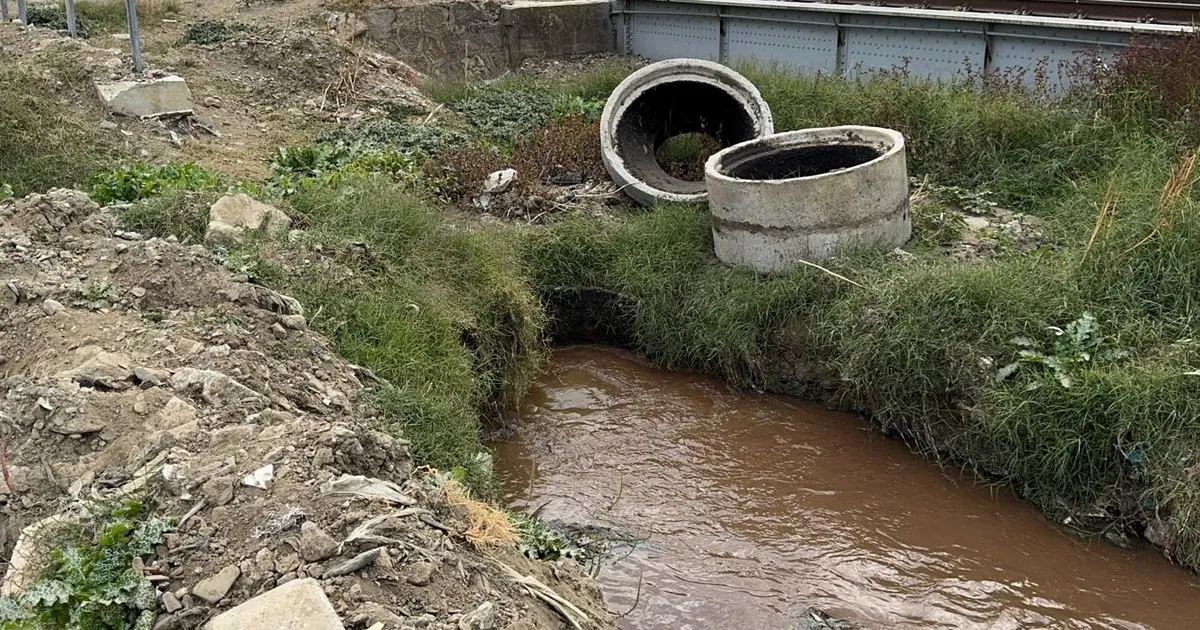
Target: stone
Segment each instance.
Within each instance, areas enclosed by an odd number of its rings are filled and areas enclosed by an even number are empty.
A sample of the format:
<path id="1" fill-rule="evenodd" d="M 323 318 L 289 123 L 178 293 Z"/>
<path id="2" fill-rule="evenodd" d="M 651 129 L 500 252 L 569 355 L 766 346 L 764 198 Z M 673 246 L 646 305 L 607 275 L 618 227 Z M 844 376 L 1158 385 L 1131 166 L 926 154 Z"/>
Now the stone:
<path id="1" fill-rule="evenodd" d="M 133 287 L 131 290 L 131 294 L 136 298 L 140 298 L 144 297 L 147 293 L 146 288 L 140 287 Z"/>
<path id="2" fill-rule="evenodd" d="M 312 521 L 306 521 L 301 527 L 299 545 L 299 551 L 304 560 L 311 562 L 318 562 L 336 554 L 338 549 L 338 543 L 327 533 Z"/>
<path id="3" fill-rule="evenodd" d="M 74 369 L 58 373 L 55 377 L 70 379 L 90 387 L 103 387 L 109 389 L 124 389 L 129 387 L 130 380 L 135 377 L 130 358 L 122 354 L 101 351 L 88 359 Z"/>
<path id="4" fill-rule="evenodd" d="M 134 369 L 134 376 L 143 387 L 156 387 L 166 382 L 170 379 L 170 374 L 168 371 L 139 366 Z"/>
<path id="5" fill-rule="evenodd" d="M 318 582 L 310 577 L 290 581 L 267 592 L 251 599 L 215 617 L 204 626 L 202 630 L 345 630 L 342 622 Z"/>
<path id="6" fill-rule="evenodd" d="M 192 591 L 193 595 L 210 604 L 215 604 L 225 597 L 241 574 L 240 568 L 236 565 L 229 565 L 216 574 L 196 584 Z"/>
<path id="7" fill-rule="evenodd" d="M 161 600 L 162 608 L 168 613 L 173 613 L 183 608 L 183 605 L 175 595 L 169 591 L 162 593 Z"/>
<path id="8" fill-rule="evenodd" d="M 196 421 L 197 411 L 191 404 L 177 397 L 172 396 L 167 402 L 155 415 L 152 421 L 156 430 L 170 430 Z"/>
<path id="9" fill-rule="evenodd" d="M 965 216 L 963 219 L 964 223 L 968 229 L 974 232 L 982 231 L 990 226 L 990 222 L 986 218 L 973 216 Z"/>
<path id="10" fill-rule="evenodd" d="M 49 424 L 48 429 L 53 432 L 62 435 L 85 435 L 104 431 L 105 425 L 91 419 L 85 417 L 75 416 L 77 417 L 57 418 Z"/>
<path id="11" fill-rule="evenodd" d="M 282 340 L 287 338 L 289 333 L 280 323 L 276 323 L 272 325 L 271 330 L 272 334 L 278 339 Z"/>
<path id="12" fill-rule="evenodd" d="M 225 445 L 238 445 L 243 444 L 254 438 L 261 428 L 255 425 L 234 425 L 220 428 L 210 433 L 210 448 Z"/>
<path id="13" fill-rule="evenodd" d="M 169 75 L 164 77 L 141 81 L 122 81 L 110 83 L 97 83 L 96 88 L 102 101 L 109 110 L 117 114 L 131 117 L 144 118 L 194 113 L 190 91 L 183 77 Z"/>
<path id="14" fill-rule="evenodd" d="M 278 557 L 275 561 L 275 572 L 282 574 L 294 573 L 299 568 L 301 561 L 298 555 L 294 553 L 289 553 Z"/>
<path id="15" fill-rule="evenodd" d="M 271 238 L 276 238 L 286 234 L 290 226 L 291 220 L 287 215 L 272 206 L 258 201 L 243 193 L 223 196 L 210 207 L 209 222 L 205 237 L 206 242 L 220 244 L 233 244 L 243 242 L 247 235 L 258 234 Z"/>
<path id="16" fill-rule="evenodd" d="M 404 627 L 404 619 L 377 602 L 369 602 L 361 605 L 355 610 L 352 616 L 352 622 L 361 625 L 371 624 L 372 626 L 381 624 L 385 630 L 397 630 Z"/>
<path id="17" fill-rule="evenodd" d="M 313 468 L 320 468 L 334 463 L 334 456 L 332 448 L 328 447 L 319 447 L 313 457 L 312 462 Z"/>
<path id="18" fill-rule="evenodd" d="M 463 616 L 459 619 L 458 626 L 459 630 L 492 630 L 495 625 L 495 607 L 493 603 L 489 601 L 481 604 L 471 612 Z"/>
<path id="19" fill-rule="evenodd" d="M 234 488 L 233 479 L 226 477 L 220 477 L 211 479 L 202 485 L 201 490 L 204 495 L 212 505 L 217 506 L 226 505 L 233 499 L 234 493 Z"/>
<path id="20" fill-rule="evenodd" d="M 259 571 L 265 574 L 275 571 L 276 561 L 275 553 L 268 547 L 264 547 L 257 552 L 255 558 L 255 562 Z"/>
<path id="21" fill-rule="evenodd" d="M 412 565 L 405 574 L 405 578 L 408 583 L 415 586 L 425 586 L 430 584 L 433 572 L 435 568 L 431 562 L 421 561 Z"/>
<path id="22" fill-rule="evenodd" d="M 285 327 L 292 330 L 302 330 L 306 329 L 307 325 L 305 317 L 302 315 L 285 315 L 280 318 L 280 323 Z"/>
<path id="23" fill-rule="evenodd" d="M 48 316 L 53 316 L 63 312 L 67 309 L 65 306 L 53 299 L 47 299 L 42 302 L 41 307 L 44 313 Z"/>
<path id="24" fill-rule="evenodd" d="M 220 406 L 250 402 L 266 404 L 265 398 L 260 394 L 224 374 L 210 370 L 199 370 L 191 368 L 183 368 L 171 376 L 171 386 L 178 391 L 198 391 L 202 398 L 211 405 Z"/>

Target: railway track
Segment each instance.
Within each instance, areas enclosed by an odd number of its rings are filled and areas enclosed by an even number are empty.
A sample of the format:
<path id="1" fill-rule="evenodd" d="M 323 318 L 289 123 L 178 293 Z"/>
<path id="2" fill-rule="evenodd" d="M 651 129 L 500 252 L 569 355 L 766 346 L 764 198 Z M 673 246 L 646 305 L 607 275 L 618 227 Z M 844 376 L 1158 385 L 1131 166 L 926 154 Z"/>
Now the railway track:
<path id="1" fill-rule="evenodd" d="M 1040 16 L 1129 21 L 1168 24 L 1192 24 L 1200 21 L 1200 2 L 1183 2 L 1140 0 L 936 0 L 856 2 L 841 0 L 845 4 L 871 4 L 882 6 L 958 10 L 1033 15 Z"/>

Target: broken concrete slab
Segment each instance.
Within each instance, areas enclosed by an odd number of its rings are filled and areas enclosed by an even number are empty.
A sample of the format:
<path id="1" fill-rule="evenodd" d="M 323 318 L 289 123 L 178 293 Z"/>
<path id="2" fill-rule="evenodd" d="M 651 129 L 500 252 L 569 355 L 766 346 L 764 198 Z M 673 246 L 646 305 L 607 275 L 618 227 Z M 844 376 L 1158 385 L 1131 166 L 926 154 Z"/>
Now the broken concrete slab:
<path id="1" fill-rule="evenodd" d="M 204 630 L 344 630 L 344 626 L 316 579 L 309 578 L 294 580 L 256 597 L 216 617 L 204 626 Z"/>
<path id="2" fill-rule="evenodd" d="M 182 77 L 168 75 L 163 77 L 138 81 L 126 81 L 96 84 L 97 91 L 108 109 L 114 113 L 131 117 L 146 118 L 193 113 L 193 105 L 189 88 Z"/>

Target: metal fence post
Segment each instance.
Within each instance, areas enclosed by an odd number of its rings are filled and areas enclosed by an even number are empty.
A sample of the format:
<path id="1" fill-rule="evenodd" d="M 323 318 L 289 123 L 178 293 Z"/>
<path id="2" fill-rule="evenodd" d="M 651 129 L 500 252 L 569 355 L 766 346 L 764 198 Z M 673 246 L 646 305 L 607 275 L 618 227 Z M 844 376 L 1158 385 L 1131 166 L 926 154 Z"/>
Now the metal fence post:
<path id="1" fill-rule="evenodd" d="M 17 0 L 18 10 L 18 18 L 22 25 L 27 26 L 26 4 L 26 0 Z"/>
<path id="2" fill-rule="evenodd" d="M 137 0 L 125 0 L 128 26 L 128 32 L 130 37 L 131 49 L 134 65 L 135 72 L 139 74 L 144 70 L 143 59 L 142 59 L 137 17 Z"/>
<path id="3" fill-rule="evenodd" d="M 68 31 L 71 37 L 77 37 L 77 27 L 75 7 L 75 0 L 65 0 L 66 16 Z"/>
<path id="4" fill-rule="evenodd" d="M 9 20 L 8 4 L 8 0 L 0 0 L 0 22 L 7 23 Z"/>

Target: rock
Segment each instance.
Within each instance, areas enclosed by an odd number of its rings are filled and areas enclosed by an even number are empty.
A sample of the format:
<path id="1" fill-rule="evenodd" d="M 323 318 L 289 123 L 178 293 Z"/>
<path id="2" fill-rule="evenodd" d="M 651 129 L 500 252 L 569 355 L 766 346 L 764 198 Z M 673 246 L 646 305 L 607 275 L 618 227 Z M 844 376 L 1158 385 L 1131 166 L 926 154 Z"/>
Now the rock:
<path id="1" fill-rule="evenodd" d="M 315 453 L 312 460 L 312 465 L 316 468 L 320 468 L 334 463 L 334 457 L 332 448 L 328 447 L 321 447 Z"/>
<path id="2" fill-rule="evenodd" d="M 107 130 L 114 130 L 120 126 L 115 122 L 107 120 L 99 122 L 99 128 Z"/>
<path id="3" fill-rule="evenodd" d="M 318 582 L 310 577 L 292 581 L 251 599 L 214 618 L 204 626 L 204 630 L 252 630 L 256 629 L 303 630 L 344 630 L 344 626 Z"/>
<path id="4" fill-rule="evenodd" d="M 492 630 L 495 625 L 495 607 L 493 603 L 489 601 L 481 604 L 473 611 L 463 616 L 459 619 L 458 626 L 459 630 Z"/>
<path id="5" fill-rule="evenodd" d="M 110 111 L 120 115 L 142 118 L 172 115 L 190 114 L 194 111 L 190 92 L 184 79 L 177 76 L 166 76 L 143 81 L 125 81 L 109 83 L 97 83 L 96 88 L 103 102 Z"/>
<path id="6" fill-rule="evenodd" d="M 215 575 L 196 584 L 192 591 L 193 595 L 210 604 L 214 604 L 224 598 L 241 574 L 240 568 L 236 565 L 229 565 Z"/>
<path id="7" fill-rule="evenodd" d="M 101 351 L 85 361 L 74 369 L 58 373 L 55 377 L 70 379 L 89 387 L 99 387 L 116 390 L 126 389 L 131 385 L 130 381 L 135 377 L 130 358 L 122 354 Z"/>
<path id="8" fill-rule="evenodd" d="M 199 370 L 191 368 L 183 368 L 173 375 L 170 382 L 173 388 L 178 391 L 189 391 L 198 392 L 204 400 L 210 404 L 217 406 L 250 402 L 266 404 L 265 398 L 261 395 L 224 374 L 209 370 Z"/>
<path id="9" fill-rule="evenodd" d="M 307 562 L 318 562 L 336 554 L 338 549 L 338 543 L 327 533 L 312 521 L 307 521 L 301 526 L 299 544 L 299 553 Z"/>
<path id="10" fill-rule="evenodd" d="M 361 553 L 351 559 L 330 568 L 322 574 L 322 579 L 327 579 L 347 575 L 371 565 L 381 556 L 384 550 L 381 546 Z"/>
<path id="11" fill-rule="evenodd" d="M 167 382 L 170 378 L 170 373 L 167 371 L 144 367 L 136 367 L 134 370 L 134 376 L 143 387 L 155 387 Z"/>
<path id="12" fill-rule="evenodd" d="M 289 333 L 280 323 L 276 323 L 272 325 L 271 330 L 272 334 L 278 339 L 282 340 L 287 338 Z"/>
<path id="13" fill-rule="evenodd" d="M 175 595 L 169 591 L 163 593 L 161 600 L 162 609 L 169 613 L 173 613 L 183 608 L 183 605 Z"/>
<path id="14" fill-rule="evenodd" d="M 381 604 L 373 602 L 369 602 L 361 605 L 356 609 L 351 617 L 354 624 L 361 625 L 381 625 L 386 630 L 398 630 L 404 627 L 404 619 L 389 610 Z"/>
<path id="15" fill-rule="evenodd" d="M 306 320 L 303 315 L 285 315 L 280 318 L 280 321 L 284 327 L 293 330 L 304 330 L 307 326 Z"/>
<path id="16" fill-rule="evenodd" d="M 276 558 L 274 552 L 268 547 L 264 547 L 257 552 L 255 559 L 255 563 L 259 572 L 266 574 L 274 572 L 276 564 Z"/>
<path id="17" fill-rule="evenodd" d="M 206 107 L 219 108 L 221 107 L 222 103 L 219 97 L 213 96 L 211 95 L 204 98 L 203 102 Z"/>
<path id="18" fill-rule="evenodd" d="M 77 416 L 75 417 L 61 418 L 57 418 L 48 425 L 48 429 L 53 432 L 62 435 L 85 435 L 104 431 L 105 425 L 85 417 Z"/>
<path id="19" fill-rule="evenodd" d="M 220 477 L 211 479 L 202 485 L 201 490 L 211 505 L 217 506 L 226 505 L 233 499 L 234 493 L 234 487 L 233 480 L 228 477 Z"/>
<path id="20" fill-rule="evenodd" d="M 277 573 L 284 574 L 293 573 L 299 568 L 301 561 L 298 555 L 294 553 L 290 553 L 281 556 L 276 559 L 274 568 Z"/>
<path id="21" fill-rule="evenodd" d="M 0 595 L 13 596 L 20 593 L 37 579 L 42 567 L 49 566 L 51 546 L 46 544 L 54 538 L 46 534 L 60 528 L 78 523 L 83 515 L 78 512 L 64 512 L 43 519 L 29 525 L 23 529 L 12 551 L 8 567 L 0 587 Z"/>
<path id="22" fill-rule="evenodd" d="M 48 316 L 53 316 L 65 311 L 66 307 L 60 303 L 52 299 L 47 299 L 42 302 L 41 307 L 44 313 Z"/>
<path id="23" fill-rule="evenodd" d="M 986 218 L 973 216 L 967 216 L 962 220 L 968 229 L 975 232 L 981 231 L 989 227 L 990 223 Z"/>
<path id="24" fill-rule="evenodd" d="M 221 244 L 230 244 L 242 242 L 248 233 L 262 234 L 270 238 L 275 238 L 286 234 L 291 222 L 288 216 L 272 206 L 260 202 L 243 193 L 221 197 L 210 207 L 209 220 L 205 241 Z"/>
<path id="25" fill-rule="evenodd" d="M 136 298 L 140 298 L 144 297 L 147 293 L 146 288 L 140 287 L 135 287 L 130 290 L 131 294 Z"/>
<path id="26" fill-rule="evenodd" d="M 227 445 L 237 445 L 246 443 L 253 438 L 260 430 L 258 426 L 252 425 L 232 425 L 210 432 L 210 448 Z"/>
<path id="27" fill-rule="evenodd" d="M 423 561 L 413 564 L 408 570 L 405 575 L 406 582 L 415 586 L 427 586 L 431 581 L 432 575 L 435 568 L 431 562 Z"/>

